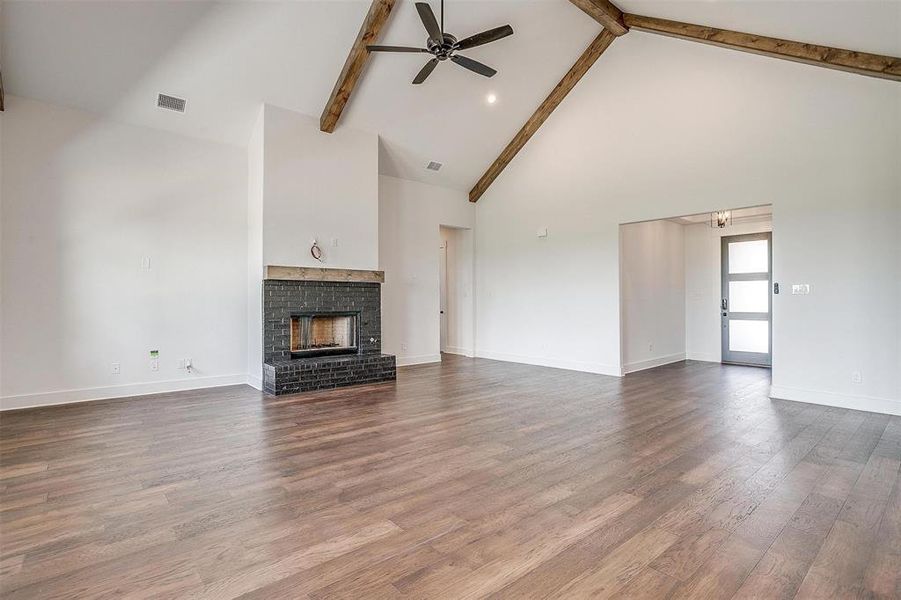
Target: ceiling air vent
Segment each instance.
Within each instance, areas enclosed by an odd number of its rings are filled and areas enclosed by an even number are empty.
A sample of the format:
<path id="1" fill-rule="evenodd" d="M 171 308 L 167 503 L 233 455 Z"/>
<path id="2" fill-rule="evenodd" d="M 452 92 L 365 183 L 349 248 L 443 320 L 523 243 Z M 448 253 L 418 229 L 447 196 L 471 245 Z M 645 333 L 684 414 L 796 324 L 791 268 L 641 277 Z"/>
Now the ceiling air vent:
<path id="1" fill-rule="evenodd" d="M 442 163 L 439 163 L 434 161 L 430 161 L 426 167 L 428 170 L 437 171 L 442 167 Z"/>
<path id="2" fill-rule="evenodd" d="M 164 109 L 171 110 L 181 113 L 185 113 L 186 100 L 184 99 L 160 93 L 158 96 L 157 106 Z"/>

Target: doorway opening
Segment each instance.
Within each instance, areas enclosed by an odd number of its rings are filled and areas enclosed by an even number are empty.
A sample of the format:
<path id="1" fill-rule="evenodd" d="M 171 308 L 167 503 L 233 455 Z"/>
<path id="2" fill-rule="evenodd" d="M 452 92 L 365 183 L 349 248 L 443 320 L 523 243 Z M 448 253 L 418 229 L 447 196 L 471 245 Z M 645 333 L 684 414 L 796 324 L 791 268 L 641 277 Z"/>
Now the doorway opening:
<path id="1" fill-rule="evenodd" d="M 438 288 L 439 299 L 438 314 L 439 346 L 442 357 L 446 354 L 473 356 L 474 338 L 473 282 L 474 276 L 474 259 L 472 230 L 441 225 L 439 229 L 440 244 L 438 250 L 439 275 Z"/>
<path id="2" fill-rule="evenodd" d="M 772 208 L 767 205 L 624 224 L 620 226 L 621 359 L 623 374 L 685 360 L 691 360 L 768 367 L 772 366 Z"/>

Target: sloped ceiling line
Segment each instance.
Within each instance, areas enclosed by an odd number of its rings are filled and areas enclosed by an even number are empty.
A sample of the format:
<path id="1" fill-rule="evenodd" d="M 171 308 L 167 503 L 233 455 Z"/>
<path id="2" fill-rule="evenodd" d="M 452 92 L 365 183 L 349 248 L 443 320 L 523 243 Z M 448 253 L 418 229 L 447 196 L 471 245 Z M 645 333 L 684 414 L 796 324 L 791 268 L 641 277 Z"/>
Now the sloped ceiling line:
<path id="1" fill-rule="evenodd" d="M 469 202 L 476 202 L 498 176 L 517 154 L 595 62 L 617 37 L 608 30 L 604 28 L 556 86 L 483 175 L 469 193 Z"/>
<path id="2" fill-rule="evenodd" d="M 623 14 L 621 10 L 608 0 L 571 0 L 569 1 L 597 21 L 606 29 L 615 36 L 623 35 L 628 32 L 628 27 L 625 22 Z"/>
<path id="3" fill-rule="evenodd" d="M 361 76 L 369 59 L 369 53 L 367 45 L 376 43 L 381 32 L 388 20 L 396 0 L 373 0 L 366 16 L 320 118 L 320 130 L 327 133 L 332 133 L 335 129 L 343 111 Z"/>
<path id="4" fill-rule="evenodd" d="M 470 202 L 476 202 L 579 80 L 616 35 L 621 35 L 633 29 L 801 63 L 901 82 L 901 58 L 873 54 L 781 39 L 625 13 L 607 0 L 569 0 L 605 27 L 604 31 L 576 62 L 569 72 L 472 188 L 469 194 Z M 610 41 L 591 59 L 590 52 L 606 32 Z"/>
<path id="5" fill-rule="evenodd" d="M 576 6 L 604 26 L 602 31 L 582 54 L 520 130 L 469 192 L 469 202 L 477 202 L 493 182 L 513 159 L 600 56 L 617 37 L 629 32 L 622 11 L 608 0 L 569 0 Z"/>
<path id="6" fill-rule="evenodd" d="M 901 81 L 901 58 L 879 55 L 757 35 L 625 13 L 624 20 L 629 27 L 643 31 L 781 59 L 890 80 Z"/>

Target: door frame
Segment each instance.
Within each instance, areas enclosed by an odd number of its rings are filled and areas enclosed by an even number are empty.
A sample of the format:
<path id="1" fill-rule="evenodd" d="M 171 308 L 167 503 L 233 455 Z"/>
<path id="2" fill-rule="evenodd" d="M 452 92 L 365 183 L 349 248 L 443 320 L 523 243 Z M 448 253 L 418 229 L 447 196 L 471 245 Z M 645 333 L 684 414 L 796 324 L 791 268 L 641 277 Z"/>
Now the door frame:
<path id="1" fill-rule="evenodd" d="M 736 364 L 771 368 L 773 344 L 772 334 L 773 312 L 773 275 L 772 271 L 773 255 L 772 231 L 721 237 L 721 303 L 719 308 L 721 315 L 721 363 L 726 364 Z M 760 281 L 760 273 L 728 274 L 728 246 L 732 242 L 768 240 L 768 261 L 767 284 L 768 313 L 733 313 L 729 308 L 729 281 L 734 280 Z M 729 320 L 768 320 L 768 350 L 767 354 L 729 350 Z"/>
<path id="2" fill-rule="evenodd" d="M 446 352 L 448 345 L 448 331 L 449 327 L 448 318 L 448 273 L 447 266 L 448 240 L 442 239 L 439 248 L 439 352 Z"/>
<path id="3" fill-rule="evenodd" d="M 438 265 L 436 281 L 438 285 L 438 307 L 435 324 L 439 341 L 439 356 L 445 354 L 454 354 L 470 357 L 474 356 L 475 338 L 475 266 L 474 229 L 470 227 L 439 223 L 437 230 L 439 251 L 437 259 L 444 264 Z M 441 315 L 441 285 L 445 288 L 445 315 Z M 440 344 L 442 321 L 446 323 L 444 347 Z M 441 274 L 442 270 L 444 274 L 443 284 Z"/>

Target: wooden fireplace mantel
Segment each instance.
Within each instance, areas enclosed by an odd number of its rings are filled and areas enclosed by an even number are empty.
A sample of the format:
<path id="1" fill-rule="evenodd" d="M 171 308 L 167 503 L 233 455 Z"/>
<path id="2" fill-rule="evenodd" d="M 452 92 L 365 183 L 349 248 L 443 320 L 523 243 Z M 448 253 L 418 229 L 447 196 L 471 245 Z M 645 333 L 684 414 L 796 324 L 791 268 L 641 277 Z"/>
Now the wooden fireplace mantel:
<path id="1" fill-rule="evenodd" d="M 267 265 L 265 271 L 265 279 L 280 280 L 307 281 L 350 282 L 360 282 L 385 283 L 384 271 L 303 267 L 298 267 L 274 265 Z"/>

